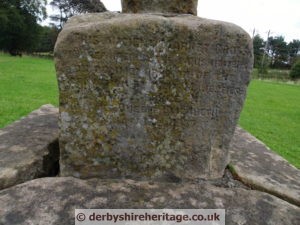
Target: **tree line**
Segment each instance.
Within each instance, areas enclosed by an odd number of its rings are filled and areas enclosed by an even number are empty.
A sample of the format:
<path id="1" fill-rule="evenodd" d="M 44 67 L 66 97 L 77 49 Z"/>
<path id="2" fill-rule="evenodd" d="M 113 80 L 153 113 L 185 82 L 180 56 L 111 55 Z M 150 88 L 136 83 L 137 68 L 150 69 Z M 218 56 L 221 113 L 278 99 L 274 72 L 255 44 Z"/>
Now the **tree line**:
<path id="1" fill-rule="evenodd" d="M 55 11 L 54 15 L 49 15 L 52 22 L 50 26 L 41 26 L 39 23 L 47 18 L 46 8 L 47 0 L 0 0 L 0 50 L 8 52 L 12 55 L 21 55 L 22 52 L 52 52 L 58 35 L 63 26 L 69 18 L 75 15 L 86 13 L 101 12 L 107 11 L 101 0 L 52 0 L 49 2 Z M 254 67 L 259 69 L 262 72 L 266 71 L 268 67 L 279 69 L 290 69 L 295 63 L 299 57 L 300 49 L 300 40 L 294 40 L 288 43 L 285 40 L 283 36 L 269 37 L 265 40 L 258 34 L 253 37 L 254 53 Z"/>
<path id="2" fill-rule="evenodd" d="M 0 0 L 0 50 L 7 52 L 14 56 L 19 55 L 21 56 L 23 52 L 29 53 L 34 52 L 52 52 L 58 35 L 64 24 L 69 18 L 75 15 L 92 12 L 103 12 L 107 10 L 100 0 L 53 0 L 49 3 L 57 13 L 53 15 L 50 15 L 52 22 L 50 26 L 41 26 L 40 23 L 47 18 L 46 8 L 47 0 Z"/>
<path id="3" fill-rule="evenodd" d="M 266 72 L 268 68 L 277 69 L 289 69 L 299 60 L 300 52 L 300 40 L 294 40 L 289 42 L 286 42 L 283 36 L 274 36 L 276 37 L 270 36 L 265 40 L 258 34 L 253 37 L 254 57 L 254 67 L 260 70 L 261 74 L 262 73 Z"/>

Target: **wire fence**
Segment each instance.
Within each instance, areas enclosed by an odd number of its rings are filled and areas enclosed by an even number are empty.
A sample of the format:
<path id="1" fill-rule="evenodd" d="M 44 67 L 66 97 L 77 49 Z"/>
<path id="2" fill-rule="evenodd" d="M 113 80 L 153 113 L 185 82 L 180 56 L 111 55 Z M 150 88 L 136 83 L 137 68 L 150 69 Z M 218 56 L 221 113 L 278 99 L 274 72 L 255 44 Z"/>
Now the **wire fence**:
<path id="1" fill-rule="evenodd" d="M 255 79 L 265 79 L 270 80 L 268 79 L 283 81 L 287 81 L 291 80 L 289 73 L 290 73 L 290 70 L 286 70 L 270 69 L 266 72 L 264 73 L 259 72 L 259 70 L 258 69 L 254 69 L 252 74 L 252 78 Z"/>

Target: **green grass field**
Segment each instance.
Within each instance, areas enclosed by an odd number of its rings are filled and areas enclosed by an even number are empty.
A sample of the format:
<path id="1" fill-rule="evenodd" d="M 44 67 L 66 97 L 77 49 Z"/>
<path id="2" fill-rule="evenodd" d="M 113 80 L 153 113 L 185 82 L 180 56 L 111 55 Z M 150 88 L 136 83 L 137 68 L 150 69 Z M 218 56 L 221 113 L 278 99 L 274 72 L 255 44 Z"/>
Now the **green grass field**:
<path id="1" fill-rule="evenodd" d="M 296 167 L 300 168 L 300 85 L 292 85 L 267 81 L 253 80 L 249 88 L 247 100 L 239 122 L 242 127 L 267 144 L 272 149 L 285 158 Z M 47 103 L 58 105 L 58 93 L 53 60 L 34 58 L 26 56 L 21 58 L 11 57 L 0 53 L 0 127 L 3 127 Z"/>
<path id="2" fill-rule="evenodd" d="M 240 125 L 245 129 L 264 142 L 272 149 L 285 158 L 291 163 L 300 169 L 300 85 L 296 85 L 268 82 L 257 80 L 253 80 L 249 86 L 247 100 L 240 119 Z"/>
<path id="3" fill-rule="evenodd" d="M 42 105 L 48 103 L 58 105 L 58 96 L 57 81 L 56 81 L 54 65 L 53 61 L 48 59 L 34 58 L 28 56 L 18 57 L 12 57 L 0 53 L 0 127 L 3 127 L 36 109 Z"/>

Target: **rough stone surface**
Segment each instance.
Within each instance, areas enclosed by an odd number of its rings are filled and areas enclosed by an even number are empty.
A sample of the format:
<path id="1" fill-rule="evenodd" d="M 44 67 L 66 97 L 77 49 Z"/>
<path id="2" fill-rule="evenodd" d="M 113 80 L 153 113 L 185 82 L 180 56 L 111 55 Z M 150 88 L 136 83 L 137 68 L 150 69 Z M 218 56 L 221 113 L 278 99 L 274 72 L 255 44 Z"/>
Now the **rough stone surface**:
<path id="1" fill-rule="evenodd" d="M 299 170 L 290 164 L 284 159 L 273 152 L 264 144 L 242 129 L 237 127 L 230 147 L 231 159 L 231 164 L 234 169 L 234 171 L 241 181 L 256 189 L 270 193 L 294 204 L 300 206 L 300 170 Z"/>
<path id="2" fill-rule="evenodd" d="M 280 157 L 269 151 L 265 145 L 240 128 L 237 128 L 231 143 L 231 162 L 240 179 L 251 186 L 270 193 L 269 194 L 251 190 L 231 177 L 230 173 L 226 170 L 224 178 L 209 181 L 202 179 L 193 182 L 183 183 L 176 179 L 170 179 L 169 183 L 147 182 L 128 180 L 81 180 L 74 178 L 48 178 L 38 179 L 0 191 L 0 225 L 61 224 L 59 225 L 74 224 L 74 212 L 76 208 L 226 208 L 226 225 L 255 224 L 255 225 L 278 224 L 298 225 L 300 220 L 300 208 L 296 206 L 299 201 L 299 172 Z M 17 136 L 24 140 L 31 137 L 30 142 L 26 140 L 27 146 L 31 145 L 31 149 L 43 149 L 36 146 L 46 146 L 37 141 L 37 134 L 43 133 L 43 135 L 57 137 L 58 133 L 57 122 L 58 110 L 50 106 L 45 106 L 22 120 L 0 131 L 0 139 L 1 147 L 0 156 L 1 174 L 6 171 L 2 169 L 3 162 L 16 170 L 18 175 L 17 182 L 15 177 L 9 178 L 10 186 L 16 183 L 22 182 L 22 175 L 33 180 L 35 176 L 29 177 L 30 171 L 39 171 L 40 166 L 32 168 L 21 161 L 28 162 L 30 157 L 37 161 L 36 165 L 40 165 L 44 157 L 35 158 L 36 155 L 40 155 L 41 151 L 25 154 L 27 151 L 18 151 L 24 147 L 18 143 L 9 148 L 3 148 L 4 144 L 9 145 L 9 140 L 16 141 L 16 133 L 20 132 Z M 8 149 L 13 150 L 10 155 L 2 154 Z M 275 195 L 285 200 L 278 199 Z M 1 180 L 3 186 L 3 176 Z M 47 139 L 46 142 L 52 141 Z"/>
<path id="3" fill-rule="evenodd" d="M 58 39 L 55 50 L 55 57 L 60 93 L 60 121 L 61 171 L 63 176 L 112 178 L 121 177 L 158 177 L 171 172 L 176 177 L 190 179 L 201 177 L 221 177 L 228 162 L 228 148 L 245 98 L 250 72 L 252 68 L 252 42 L 247 33 L 233 24 L 203 19 L 190 15 L 167 17 L 161 15 L 104 13 L 73 17 L 65 26 Z"/>
<path id="4" fill-rule="evenodd" d="M 198 0 L 183 0 L 185 1 L 179 0 L 121 0 L 122 4 L 123 12 L 126 13 L 171 13 L 186 14 L 190 14 L 197 15 L 197 8 Z"/>
<path id="5" fill-rule="evenodd" d="M 169 183 L 160 183 L 138 182 L 130 180 L 82 180 L 74 178 L 42 178 L 13 187 L 0 192 L 0 225 L 27 225 L 32 224 L 55 225 L 59 224 L 61 225 L 74 224 L 74 214 L 76 208 L 95 208 L 99 209 L 120 208 L 126 208 L 130 209 L 139 208 L 153 208 L 157 209 L 162 208 L 210 209 L 217 208 L 226 209 L 226 225 L 242 225 L 240 224 L 271 225 L 280 224 L 299 225 L 300 217 L 300 208 L 267 194 L 255 191 L 251 191 L 238 188 L 229 189 L 216 187 L 208 184 L 195 184 L 187 183 L 183 184 Z"/>
<path id="6" fill-rule="evenodd" d="M 238 178 L 252 188 L 267 192 L 291 203 L 299 206 L 299 201 L 300 179 L 299 170 L 295 168 L 286 161 L 268 149 L 265 145 L 245 131 L 237 127 L 230 146 L 231 160 L 232 165 Z M 51 143 L 57 143 L 58 131 L 57 119 L 58 115 L 58 109 L 48 106 L 44 106 L 39 110 L 34 112 L 28 117 L 0 131 L 0 140 L 1 146 L 0 157 L 0 175 L 0 185 L 1 189 L 51 173 L 49 169 L 45 172 L 41 172 L 41 162 L 51 162 L 51 159 L 46 157 L 47 161 L 42 157 L 37 158 L 34 156 L 35 152 L 27 151 L 28 147 L 21 151 L 15 151 L 18 147 L 20 143 L 15 143 L 16 140 L 25 140 L 24 138 L 34 137 L 34 142 L 26 141 L 27 146 L 31 145 L 30 149 L 41 149 L 37 140 L 43 140 L 36 137 L 36 133 L 41 133 L 41 127 L 43 135 L 50 134 L 51 138 L 45 141 Z M 212 180 L 208 183 L 215 185 L 229 188 L 237 187 L 248 188 L 238 182 L 230 178 L 230 173 L 225 172 L 227 179 Z M 16 144 L 9 148 L 3 148 L 4 144 L 11 140 Z M 180 181 L 179 179 L 169 177 L 169 182 Z M 199 183 L 207 183 L 209 182 L 204 180 L 198 180 Z M 16 132 L 20 132 L 18 138 L 16 138 Z M 49 145 L 51 150 L 55 145 Z M 39 171 L 38 174 L 30 171 Z M 55 151 L 57 152 L 57 145 Z"/>
<path id="7" fill-rule="evenodd" d="M 39 177 L 52 175 L 52 173 L 58 172 L 57 169 L 59 156 L 58 141 L 58 109 L 50 105 L 45 105 L 33 112 L 26 117 L 0 130 L 0 189 L 2 189 Z"/>

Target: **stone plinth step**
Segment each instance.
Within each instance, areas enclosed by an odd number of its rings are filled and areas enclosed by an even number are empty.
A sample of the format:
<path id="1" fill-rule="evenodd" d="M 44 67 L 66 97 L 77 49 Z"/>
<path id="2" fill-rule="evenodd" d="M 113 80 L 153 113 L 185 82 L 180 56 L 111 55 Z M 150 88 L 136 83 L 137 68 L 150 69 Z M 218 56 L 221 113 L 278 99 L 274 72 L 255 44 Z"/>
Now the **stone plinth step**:
<path id="1" fill-rule="evenodd" d="M 141 182 L 129 180 L 103 180 L 99 179 L 87 180 L 83 180 L 67 177 L 65 178 L 44 178 L 25 183 L 0 192 L 0 225 L 22 225 L 33 224 L 54 225 L 58 224 L 63 225 L 74 224 L 74 219 L 75 209 L 92 208 L 102 209 L 117 208 L 123 209 L 128 208 L 157 208 L 202 209 L 204 208 L 211 209 L 215 208 L 226 209 L 226 225 L 249 224 L 261 225 L 270 224 L 281 224 L 298 225 L 300 220 L 300 208 L 297 207 L 271 195 L 257 191 L 246 190 L 239 188 L 222 188 L 207 184 L 177 183 L 171 183 Z"/>
<path id="2" fill-rule="evenodd" d="M 51 105 L 45 105 L 18 121 L 0 130 L 0 190 L 26 181 L 45 176 L 52 176 L 58 173 L 59 148 L 58 145 L 58 109 Z"/>
<path id="3" fill-rule="evenodd" d="M 244 130 L 239 127 L 237 127 L 231 143 L 230 151 L 231 155 L 231 165 L 236 174 L 242 182 L 254 188 L 271 194 L 279 197 L 299 206 L 300 206 L 300 170 L 291 165 L 284 159 L 269 149 L 266 145 Z"/>

